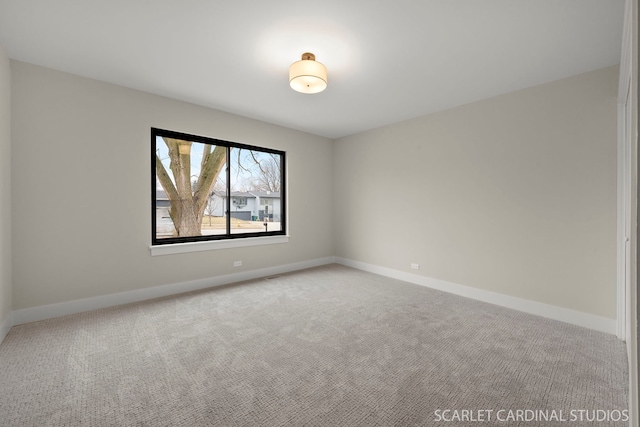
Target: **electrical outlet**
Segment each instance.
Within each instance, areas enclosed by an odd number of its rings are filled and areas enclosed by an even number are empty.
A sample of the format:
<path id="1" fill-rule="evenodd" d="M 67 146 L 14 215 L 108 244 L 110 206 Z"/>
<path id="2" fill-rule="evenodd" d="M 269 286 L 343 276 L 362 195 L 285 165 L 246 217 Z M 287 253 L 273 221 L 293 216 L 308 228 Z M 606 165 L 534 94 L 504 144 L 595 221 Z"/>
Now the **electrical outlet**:
<path id="1" fill-rule="evenodd" d="M 411 269 L 414 269 L 419 270 L 420 268 L 419 264 L 417 263 L 412 263 L 411 265 Z"/>
<path id="2" fill-rule="evenodd" d="M 234 267 L 238 267 L 242 266 L 242 261 L 234 261 L 233 265 Z"/>

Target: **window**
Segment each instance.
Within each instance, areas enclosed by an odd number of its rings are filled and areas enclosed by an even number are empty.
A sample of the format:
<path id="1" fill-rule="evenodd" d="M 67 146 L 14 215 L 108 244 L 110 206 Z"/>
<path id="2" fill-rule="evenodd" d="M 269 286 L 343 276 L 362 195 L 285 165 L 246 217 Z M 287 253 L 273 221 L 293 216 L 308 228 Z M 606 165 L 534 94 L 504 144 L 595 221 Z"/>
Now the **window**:
<path id="1" fill-rule="evenodd" d="M 152 178 L 152 244 L 157 245 L 218 240 L 284 235 L 286 230 L 284 174 L 285 166 L 285 153 L 281 151 L 159 129 L 151 128 Z"/>
<path id="2" fill-rule="evenodd" d="M 247 198 L 245 197 L 232 197 L 233 204 L 237 207 L 239 207 L 241 208 L 247 205 Z"/>

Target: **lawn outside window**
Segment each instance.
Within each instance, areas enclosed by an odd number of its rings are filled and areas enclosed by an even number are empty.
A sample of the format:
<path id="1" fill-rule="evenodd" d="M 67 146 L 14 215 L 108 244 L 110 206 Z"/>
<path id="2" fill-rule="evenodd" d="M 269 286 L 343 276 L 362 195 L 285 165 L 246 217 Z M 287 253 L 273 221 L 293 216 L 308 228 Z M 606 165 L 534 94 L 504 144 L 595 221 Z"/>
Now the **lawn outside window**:
<path id="1" fill-rule="evenodd" d="M 286 233 L 285 172 L 285 152 L 277 150 L 211 138 L 152 128 L 151 133 L 152 217 L 152 255 L 156 246 L 179 245 L 182 249 L 155 251 L 161 253 L 189 252 L 193 250 L 206 250 L 218 247 L 234 247 L 283 242 Z M 196 245 L 201 242 L 224 242 L 229 243 Z"/>

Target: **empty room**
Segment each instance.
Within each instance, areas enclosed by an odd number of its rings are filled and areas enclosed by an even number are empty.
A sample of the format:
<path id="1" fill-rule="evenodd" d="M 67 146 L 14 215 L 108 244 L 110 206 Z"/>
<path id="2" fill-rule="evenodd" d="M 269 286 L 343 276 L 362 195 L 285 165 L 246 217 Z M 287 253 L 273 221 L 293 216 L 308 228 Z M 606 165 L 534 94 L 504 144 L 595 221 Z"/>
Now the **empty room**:
<path id="1" fill-rule="evenodd" d="M 273 2 L 169 1 L 0 1 L 0 426 L 342 426 L 537 425 L 638 426 L 637 294 L 637 187 L 638 0 L 482 0 Z"/>

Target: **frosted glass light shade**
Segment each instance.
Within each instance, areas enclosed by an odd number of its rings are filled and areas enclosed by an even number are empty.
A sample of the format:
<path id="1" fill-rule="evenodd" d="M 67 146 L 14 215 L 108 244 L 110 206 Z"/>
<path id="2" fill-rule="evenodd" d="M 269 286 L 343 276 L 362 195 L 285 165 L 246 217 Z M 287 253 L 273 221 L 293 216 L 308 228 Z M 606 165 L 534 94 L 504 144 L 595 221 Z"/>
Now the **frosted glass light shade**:
<path id="1" fill-rule="evenodd" d="M 302 60 L 295 62 L 290 66 L 289 75 L 289 79 L 291 88 L 299 92 L 309 94 L 318 93 L 326 89 L 327 85 L 327 71 L 325 66 L 321 63 L 315 61 L 315 56 L 309 52 L 302 55 Z"/>

